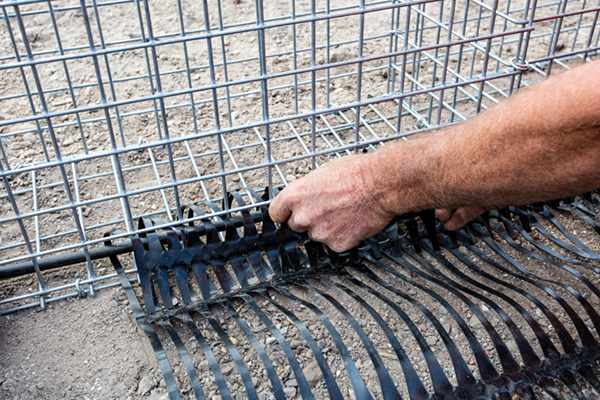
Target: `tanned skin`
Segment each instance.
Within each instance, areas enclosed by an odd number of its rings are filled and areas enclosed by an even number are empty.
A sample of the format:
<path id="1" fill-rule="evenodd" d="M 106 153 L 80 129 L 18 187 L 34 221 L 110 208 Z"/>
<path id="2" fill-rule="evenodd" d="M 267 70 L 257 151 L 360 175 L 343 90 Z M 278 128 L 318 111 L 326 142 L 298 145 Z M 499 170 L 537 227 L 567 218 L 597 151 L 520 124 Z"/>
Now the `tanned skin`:
<path id="1" fill-rule="evenodd" d="M 455 230 L 485 210 L 530 203 L 581 194 L 600 187 L 600 60 L 573 69 L 526 89 L 475 118 L 425 138 L 390 145 L 374 153 L 344 157 L 328 164 L 293 182 L 274 199 L 270 208 L 270 215 L 275 222 L 287 222 L 292 229 L 299 232 L 307 231 L 312 239 L 326 244 L 335 251 L 345 251 L 382 230 L 395 215 L 434 208 L 447 229 Z"/>

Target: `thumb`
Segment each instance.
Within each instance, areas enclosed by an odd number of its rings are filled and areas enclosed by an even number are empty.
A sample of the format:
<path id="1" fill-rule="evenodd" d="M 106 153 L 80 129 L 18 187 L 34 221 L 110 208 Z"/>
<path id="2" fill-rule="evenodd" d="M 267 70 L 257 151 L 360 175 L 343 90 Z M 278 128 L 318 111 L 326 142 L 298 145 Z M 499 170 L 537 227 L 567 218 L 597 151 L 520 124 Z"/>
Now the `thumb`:
<path id="1" fill-rule="evenodd" d="M 437 209 L 435 213 L 437 218 L 442 221 L 448 221 L 451 217 L 454 210 L 452 209 L 447 208 L 445 209 Z"/>
<path id="2" fill-rule="evenodd" d="M 450 218 L 445 224 L 445 228 L 452 231 L 459 229 L 467 223 L 481 214 L 486 210 L 478 207 L 464 207 L 456 210 L 454 212 Z"/>

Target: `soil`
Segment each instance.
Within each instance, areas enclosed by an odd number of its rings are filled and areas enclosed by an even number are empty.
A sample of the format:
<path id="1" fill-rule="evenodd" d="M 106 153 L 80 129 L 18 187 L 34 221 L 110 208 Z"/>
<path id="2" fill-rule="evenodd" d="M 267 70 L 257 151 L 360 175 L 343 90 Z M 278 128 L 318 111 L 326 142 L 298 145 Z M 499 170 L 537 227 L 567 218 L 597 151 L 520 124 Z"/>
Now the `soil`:
<path id="1" fill-rule="evenodd" d="M 145 334 L 138 328 L 121 287 L 111 287 L 82 299 L 74 297 L 50 302 L 44 311 L 34 308 L 0 316 L 0 399 L 88 399 L 166 398 L 162 376 Z M 120 105 L 121 126 L 113 119 L 115 148 L 159 141 L 167 128 L 171 137 L 194 136 L 186 143 L 123 151 L 120 159 L 132 214 L 171 217 L 177 196 L 183 205 L 204 198 L 216 201 L 222 194 L 221 178 L 198 179 L 221 172 L 216 136 L 201 136 L 216 129 L 211 90 L 196 91 L 192 108 L 189 95 L 175 95 L 166 99 L 167 127 L 163 125 L 151 101 Z M 126 229 L 108 151 L 112 143 L 102 110 L 95 108 L 102 101 L 89 57 L 68 62 L 78 107 L 93 107 L 79 114 L 84 123 L 81 131 L 73 114 L 52 118 L 62 158 L 85 155 L 84 140 L 91 157 L 65 165 L 68 179 L 76 177 L 78 185 L 69 184 L 77 201 L 89 202 L 78 208 L 88 241 L 101 238 L 109 229 Z M 233 129 L 222 137 L 227 189 L 245 186 L 257 189 L 267 185 L 266 155 L 262 142 L 266 135 L 264 128 L 234 128 L 263 119 L 259 82 L 238 82 L 261 74 L 256 60 L 258 43 L 255 31 L 237 33 L 213 40 L 215 63 L 221 62 L 223 50 L 228 58 L 227 79 L 222 65 L 216 67 L 216 82 L 237 82 L 230 87 L 231 112 L 225 100 L 218 101 L 221 126 Z M 14 173 L 8 176 L 21 215 L 41 210 L 38 228 L 33 216 L 23 220 L 29 238 L 42 237 L 38 251 L 49 251 L 81 242 L 58 167 L 44 167 L 32 172 Z M 144 50 L 134 49 L 99 57 L 105 83 L 109 61 L 115 88 L 104 85 L 110 99 L 125 101 L 150 95 Z M 47 158 L 57 158 L 46 129 L 41 140 L 33 121 L 0 126 L 9 169 L 42 162 Z M 294 75 L 269 78 L 269 117 L 274 118 L 311 110 L 310 73 L 298 74 L 298 91 L 286 86 L 294 83 Z M 120 3 L 88 10 L 93 25 L 98 14 L 106 43 L 127 40 L 126 45 L 139 43 L 139 24 L 134 3 Z M 370 390 L 380 399 L 380 390 L 366 352 L 343 317 L 325 299 L 296 286 L 292 292 L 320 306 L 338 328 Z M 310 147 L 310 121 L 304 118 L 270 124 L 272 158 L 284 160 L 308 154 Z M 316 85 L 316 108 L 337 105 L 349 104 L 357 99 L 356 64 L 331 68 L 329 87 L 324 80 Z M 325 329 L 308 310 L 274 292 L 276 300 L 295 312 L 308 327 L 323 350 L 344 394 L 354 395 L 345 368 Z M 324 150 L 354 141 L 355 109 L 345 109 L 317 118 L 316 150 Z M 18 68 L 0 70 L 0 120 L 11 121 L 32 115 Z M 180 44 L 157 47 L 157 60 L 162 75 L 162 92 L 171 93 L 189 88 L 184 51 Z M 325 282 L 311 283 L 337 295 L 370 335 L 397 383 L 403 380 L 401 369 L 371 317 L 347 296 Z M 57 48 L 48 13 L 25 13 L 47 7 L 47 3 L 21 6 L 27 35 L 37 58 L 50 57 L 41 50 Z M 266 30 L 267 72 L 272 74 L 292 69 L 293 32 L 289 25 Z M 52 62 L 38 66 L 50 113 L 73 108 L 73 99 L 63 88 L 68 86 L 62 63 Z M 361 107 L 363 141 L 394 135 L 397 107 L 395 101 L 384 101 L 372 107 Z M 244 317 L 266 347 L 291 397 L 299 397 L 289 367 L 276 343 L 244 302 L 235 299 L 233 306 Z M 78 2 L 53 1 L 63 47 L 88 46 Z M 232 337 L 239 339 L 239 348 L 247 362 L 257 362 L 251 372 L 261 398 L 270 399 L 272 390 L 256 354 L 228 314 L 217 306 L 213 311 Z M 379 11 L 366 15 L 364 57 L 389 52 L 390 11 Z M 431 386 L 420 351 L 406 327 L 383 304 L 358 288 L 354 289 L 375 309 L 388 318 L 427 386 Z M 255 297 L 268 316 L 286 330 L 286 340 L 294 345 L 298 360 L 306 371 L 314 370 L 314 356 L 295 327 L 265 299 Z M 362 99 L 386 95 L 388 87 L 387 59 L 365 62 L 360 95 Z M 168 37 L 179 33 L 176 3 L 150 1 L 154 34 Z M 70 286 L 45 297 L 50 300 L 73 292 L 72 282 L 89 277 L 84 264 L 44 272 L 47 287 Z M 222 365 L 231 367 L 226 381 L 236 399 L 245 398 L 240 378 L 218 339 L 199 315 L 194 316 Z M 210 86 L 205 40 L 187 42 L 193 88 Z M 19 225 L 13 220 L 1 223 L 2 260 L 28 257 Z M 454 380 L 448 355 L 423 316 L 388 292 L 409 314 L 434 348 L 442 366 Z M 214 379 L 207 373 L 199 346 L 184 329 L 181 334 L 201 376 L 207 399 L 218 399 Z M 222 3 L 223 24 L 251 24 L 256 15 L 252 1 Z M 312 168 L 310 157 L 281 164 L 272 170 L 275 185 L 305 176 Z M 0 282 L 0 301 L 38 291 L 37 279 L 31 275 Z M 332 44 L 358 37 L 360 24 L 357 15 L 330 20 Z M 464 340 L 438 303 L 411 288 L 407 288 L 445 323 L 466 359 L 472 361 Z M 436 121 L 436 106 L 426 93 L 408 98 L 434 126 L 452 120 L 446 109 Z M 297 68 L 310 67 L 310 24 L 302 23 L 296 29 L 298 53 Z M 204 28 L 202 2 L 185 2 L 182 9 L 187 33 Z M 572 28 L 578 24 L 578 16 L 565 19 L 556 49 L 567 53 L 572 42 L 585 43 L 585 28 L 577 39 Z M 598 240 L 594 231 L 577 218 L 561 216 L 582 241 L 598 252 Z M 359 56 L 356 43 L 333 45 L 329 63 L 348 61 Z M 570 276 L 509 250 L 518 261 L 532 270 L 552 273 L 556 280 L 572 281 Z M 0 24 L 0 65 L 14 62 L 7 26 Z M 552 38 L 543 35 L 532 37 L 529 60 L 545 57 Z M 96 276 L 110 277 L 98 284 L 117 283 L 107 259 L 92 263 Z M 441 80 L 441 69 L 424 62 L 419 80 L 428 84 Z M 277 2 L 264 10 L 267 20 L 292 14 L 288 3 Z M 402 118 L 401 133 L 412 133 L 423 126 L 423 120 L 411 114 Z M 515 56 L 518 34 L 510 34 L 499 56 L 508 60 Z M 182 364 L 173 365 L 185 399 L 191 395 Z M 159 185 L 173 182 L 168 151 L 174 158 L 174 175 L 181 183 L 176 194 L 171 188 L 161 192 Z M 0 198 L 0 221 L 15 216 L 6 196 Z M 475 115 L 474 101 L 465 101 L 456 108 L 465 118 Z M 316 25 L 317 46 L 326 45 L 326 23 Z M 486 86 L 491 94 L 482 101 L 484 109 L 504 97 Z M 318 48 L 315 57 L 317 66 L 327 62 L 326 50 Z M 540 80 L 543 69 L 525 74 L 526 83 Z M 310 13 L 310 2 L 298 1 L 296 13 Z M 315 398 L 327 398 L 323 384 L 315 382 Z M 213 31 L 218 31 L 216 5 L 210 3 Z M 10 21 L 21 53 L 25 53 L 14 20 Z M 317 166 L 344 152 L 316 157 Z M 481 71 L 469 71 L 470 57 L 460 73 L 472 77 Z M 502 78 L 492 81 L 497 87 L 506 88 L 511 79 Z M 130 255 L 120 257 L 126 269 L 134 268 Z M 29 299 L 1 305 L 1 310 L 33 301 Z M 541 298 L 546 296 L 522 282 L 514 281 Z M 171 360 L 178 359 L 174 346 L 165 348 Z M 540 30 L 551 31 L 552 21 L 539 23 Z M 480 329 L 477 336 L 488 349 L 489 341 Z M 475 96 L 479 87 L 464 87 L 465 92 Z M 462 309 L 460 301 L 444 293 L 451 303 Z M 514 29 L 512 25 L 498 21 L 498 29 Z M 535 16 L 540 17 L 555 11 L 545 7 Z M 435 29 L 428 29 L 425 38 L 434 41 Z M 466 34 L 475 35 L 474 22 L 467 27 Z M 405 288 L 395 277 L 386 276 L 392 283 Z M 450 101 L 454 91 L 445 91 L 445 101 Z M 102 43 L 94 24 L 95 43 Z M 565 68 L 554 65 L 552 76 Z M 29 84 L 33 82 L 30 70 L 25 71 Z M 217 93 L 224 100 L 227 92 L 221 88 Z M 325 70 L 317 72 L 317 78 L 326 78 Z M 427 12 L 437 16 L 434 3 Z M 406 388 L 399 386 L 402 396 L 407 398 Z M 34 99 L 36 110 L 41 110 L 38 98 Z M 572 282 L 583 294 L 588 290 Z M 168 335 L 157 327 L 163 340 Z M 584 23 L 593 17 L 585 13 Z M 334 7 L 348 2 L 336 1 Z"/>
<path id="2" fill-rule="evenodd" d="M 164 382 L 148 340 L 133 318 L 122 289 L 112 288 L 100 291 L 93 297 L 69 299 L 51 303 L 46 311 L 32 310 L 22 311 L 0 317 L 1 387 L 0 398 L 21 399 L 87 398 L 92 399 L 141 398 L 144 392 L 149 399 L 166 398 Z M 369 389 L 378 399 L 381 395 L 377 379 L 368 357 L 354 330 L 326 299 L 309 290 L 293 285 L 290 290 L 297 296 L 318 306 L 334 323 Z M 369 314 L 346 294 L 325 281 L 308 280 L 308 283 L 333 295 L 359 322 L 383 358 L 386 368 L 398 383 L 401 394 L 407 399 L 408 394 L 402 382 L 402 371 L 385 337 Z M 275 291 L 270 291 L 271 298 L 294 312 L 308 328 L 325 355 L 342 391 L 353 397 L 353 389 L 330 336 L 314 314 L 299 303 L 291 301 Z M 382 302 L 338 276 L 329 276 L 334 281 L 344 283 L 371 305 L 391 326 L 427 388 L 431 391 L 431 383 L 418 346 L 406 325 Z M 251 368 L 250 372 L 261 399 L 271 399 L 272 392 L 266 373 L 254 349 L 229 315 L 218 305 L 210 308 Z M 235 299 L 230 302 L 266 348 L 281 381 L 297 395 L 293 374 L 273 336 L 243 300 Z M 476 374 L 476 367 L 468 346 L 455 323 L 443 306 L 422 292 L 375 267 L 375 271 L 389 283 L 415 297 L 436 315 Z M 408 315 L 425 337 L 452 383 L 456 384 L 450 360 L 437 334 L 428 320 L 412 306 L 363 276 L 353 273 L 362 281 L 394 300 Z M 294 350 L 306 377 L 315 367 L 313 354 L 294 325 L 266 299 L 254 294 L 254 300 L 281 331 Z M 600 306 L 600 299 L 564 270 L 533 260 L 500 241 L 507 253 L 531 272 L 572 286 L 596 306 Z M 223 369 L 231 392 L 241 399 L 246 398 L 240 376 L 229 354 L 206 320 L 199 315 L 192 314 Z M 198 344 L 187 330 L 175 319 L 171 319 L 189 351 L 208 399 L 217 399 L 217 388 Z M 497 368 L 501 370 L 497 356 L 485 331 L 462 301 L 422 279 L 403 271 L 427 287 L 434 288 L 461 313 L 484 347 Z M 555 313 L 570 332 L 576 332 L 571 322 L 556 303 L 543 292 L 521 280 L 512 278 L 496 270 L 461 248 L 475 264 L 494 276 L 522 288 L 542 300 Z M 554 212 L 567 228 L 594 251 L 600 250 L 597 234 L 581 220 L 561 212 Z M 491 321 L 511 351 L 517 354 L 516 345 L 506 327 L 481 299 L 469 296 Z M 166 344 L 165 350 L 179 381 L 183 398 L 193 398 L 185 372 L 173 345 Z M 501 299 L 491 296 L 518 325 L 539 356 L 543 356 L 533 333 L 518 313 Z M 521 303 L 545 328 L 551 339 L 561 347 L 549 323 L 531 302 Z M 446 251 L 442 253 L 464 273 L 500 291 L 499 285 L 471 272 Z M 319 375 L 312 384 L 315 398 L 327 398 L 327 392 Z M 430 257 L 425 255 L 439 270 L 468 287 L 473 288 Z M 569 302 L 598 337 L 582 307 L 571 298 Z M 533 231 L 532 237 L 566 255 L 574 256 L 547 241 L 540 233 Z M 478 247 L 505 267 L 512 268 L 480 241 Z M 559 231 L 536 215 L 547 230 L 564 240 Z M 172 343 L 163 328 L 154 325 L 163 343 Z M 600 285 L 600 279 L 578 266 L 573 266 L 591 279 L 595 285 Z M 516 241 L 529 249 L 534 248 L 519 236 Z M 590 388 L 586 388 L 588 399 L 598 395 Z M 569 295 L 557 286 L 554 290 L 567 299 Z M 566 389 L 564 398 L 571 399 Z"/>

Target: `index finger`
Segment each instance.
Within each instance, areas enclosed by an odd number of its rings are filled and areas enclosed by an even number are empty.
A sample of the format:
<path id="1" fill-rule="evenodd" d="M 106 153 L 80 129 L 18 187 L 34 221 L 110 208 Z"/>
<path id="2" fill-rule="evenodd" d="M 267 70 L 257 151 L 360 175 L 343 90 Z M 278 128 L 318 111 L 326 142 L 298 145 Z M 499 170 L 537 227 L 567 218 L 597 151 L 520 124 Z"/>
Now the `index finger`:
<path id="1" fill-rule="evenodd" d="M 286 202 L 287 198 L 286 194 L 284 189 L 271 203 L 269 209 L 269 213 L 271 218 L 274 222 L 281 223 L 286 222 L 292 213 L 291 209 Z"/>

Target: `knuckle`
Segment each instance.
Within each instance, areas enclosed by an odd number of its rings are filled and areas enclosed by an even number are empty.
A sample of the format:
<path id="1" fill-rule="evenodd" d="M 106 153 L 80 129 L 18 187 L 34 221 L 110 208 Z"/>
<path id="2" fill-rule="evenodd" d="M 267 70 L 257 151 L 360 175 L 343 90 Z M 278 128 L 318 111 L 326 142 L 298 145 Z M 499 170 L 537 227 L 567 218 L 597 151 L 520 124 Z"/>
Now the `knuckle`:
<path id="1" fill-rule="evenodd" d="M 339 253 L 343 252 L 347 250 L 347 247 L 342 244 L 338 242 L 334 242 L 330 244 L 328 244 L 328 247 L 332 250 L 337 253 Z"/>
<path id="2" fill-rule="evenodd" d="M 327 243 L 328 239 L 328 234 L 327 236 L 324 232 L 316 230 L 317 231 L 311 231 L 310 236 L 313 240 L 319 242 L 323 243 Z"/>
<path id="3" fill-rule="evenodd" d="M 311 224 L 310 217 L 303 213 L 298 213 L 294 220 L 296 226 L 306 229 L 310 227 Z"/>
<path id="4" fill-rule="evenodd" d="M 291 229 L 298 232 L 302 232 L 307 231 L 310 226 L 310 220 L 304 213 L 294 212 L 288 221 L 288 224 Z"/>

